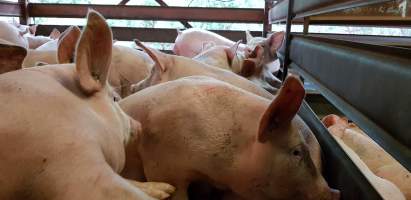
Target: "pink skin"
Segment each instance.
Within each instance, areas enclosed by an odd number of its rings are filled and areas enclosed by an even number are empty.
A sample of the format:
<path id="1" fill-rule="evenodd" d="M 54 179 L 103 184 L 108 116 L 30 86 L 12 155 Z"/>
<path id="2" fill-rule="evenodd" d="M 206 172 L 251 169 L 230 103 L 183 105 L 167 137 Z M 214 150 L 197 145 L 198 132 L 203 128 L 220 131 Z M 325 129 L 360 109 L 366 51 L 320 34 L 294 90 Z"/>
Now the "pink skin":
<path id="1" fill-rule="evenodd" d="M 272 99 L 273 95 L 261 88 L 259 86 L 248 80 L 229 71 L 221 69 L 196 61 L 192 59 L 180 56 L 171 55 L 160 52 L 156 50 L 145 47 L 140 41 L 136 41 L 137 45 L 143 48 L 153 60 L 155 64 L 149 76 L 145 79 L 132 87 L 132 91 L 135 92 L 156 84 L 173 80 L 184 77 L 196 75 L 203 75 L 212 77 L 229 83 L 248 91 L 263 97 Z"/>
<path id="2" fill-rule="evenodd" d="M 119 102 L 121 108 L 133 118 L 142 122 L 142 131 L 136 140 L 127 147 L 126 154 L 126 165 L 122 175 L 129 178 L 146 178 L 151 181 L 162 180 L 170 182 L 177 187 L 176 193 L 172 196 L 172 200 L 187 200 L 187 187 L 191 181 L 200 181 L 207 182 L 229 193 L 230 199 L 252 199 L 257 200 L 280 199 L 335 200 L 340 198 L 338 192 L 330 189 L 311 159 L 310 150 L 304 138 L 310 131 L 304 123 L 296 114 L 304 97 L 304 90 L 297 78 L 292 77 L 287 80 L 274 101 L 265 99 L 218 80 L 202 76 L 193 76 L 184 78 L 150 87 Z"/>
<path id="3" fill-rule="evenodd" d="M 144 184 L 126 180 L 117 174 L 123 169 L 125 158 L 125 147 L 141 129 L 140 124 L 124 113 L 113 99 L 112 91 L 107 83 L 111 57 L 112 33 L 102 16 L 93 11 L 89 11 L 88 20 L 77 47 L 75 64 L 54 65 L 20 70 L 0 75 L 0 98 L 2 98 L 0 120 L 0 199 L 28 199 L 32 200 L 49 199 L 128 199 L 149 200 L 153 199 L 143 192 Z M 151 190 L 167 196 L 172 186 L 157 183 Z"/>
<path id="4" fill-rule="evenodd" d="M 26 32 L 19 29 L 14 25 L 3 21 L 0 21 L 0 39 L 7 41 L 15 45 L 20 46 L 27 49 L 28 47 L 28 43 L 27 39 L 23 36 Z"/>
<path id="5" fill-rule="evenodd" d="M 411 199 L 411 173 L 406 169 L 382 148 L 353 123 L 349 123 L 346 118 L 342 118 L 336 115 L 329 115 L 321 119 L 332 135 L 338 138 L 346 145 L 356 153 L 361 160 L 365 163 L 372 173 L 393 183 L 402 191 L 407 199 Z"/>
<path id="6" fill-rule="evenodd" d="M 230 40 L 222 36 L 217 34 L 210 31 L 205 30 L 196 28 L 192 28 L 182 31 L 178 31 L 178 35 L 175 41 L 173 52 L 177 55 L 183 56 L 187 57 L 192 58 L 200 53 L 201 53 L 203 46 L 204 42 L 212 42 L 216 45 L 233 46 L 236 42 Z M 240 51 L 245 51 L 246 45 L 240 43 L 239 48 Z"/>

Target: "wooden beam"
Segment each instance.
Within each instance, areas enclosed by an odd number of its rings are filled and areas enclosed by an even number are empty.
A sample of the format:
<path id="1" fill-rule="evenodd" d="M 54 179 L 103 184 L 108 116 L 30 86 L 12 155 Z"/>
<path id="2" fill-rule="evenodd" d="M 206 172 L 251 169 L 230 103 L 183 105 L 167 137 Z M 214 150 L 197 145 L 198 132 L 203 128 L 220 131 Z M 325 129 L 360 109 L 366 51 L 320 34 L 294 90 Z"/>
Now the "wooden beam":
<path id="1" fill-rule="evenodd" d="M 112 27 L 113 35 L 114 39 L 122 41 L 131 41 L 134 39 L 138 39 L 145 42 L 157 42 L 174 43 L 176 36 L 177 38 L 177 33 L 175 29 L 170 29 L 148 28 L 139 28 L 117 27 Z M 245 31 L 234 31 L 214 30 L 210 30 L 216 33 L 235 41 L 241 40 L 246 41 Z M 39 25 L 37 28 L 36 34 L 41 35 L 49 35 L 53 28 L 57 28 L 61 33 L 69 26 L 49 25 Z M 261 36 L 261 32 L 257 31 L 253 31 L 250 33 L 254 36 Z"/>
<path id="2" fill-rule="evenodd" d="M 13 17 L 20 16 L 21 12 L 21 9 L 20 4 L 12 2 L 4 1 L 0 1 L 0 16 L 8 16 Z"/>
<path id="3" fill-rule="evenodd" d="M 28 1 L 26 0 L 18 0 L 18 1 L 20 5 L 21 12 L 19 22 L 20 20 L 20 24 L 24 25 L 28 25 L 29 23 L 29 19 L 28 10 L 27 5 L 28 7 Z"/>
<path id="4" fill-rule="evenodd" d="M 108 19 L 128 19 L 151 20 L 173 20 L 201 21 L 224 22 L 253 23 L 263 23 L 264 15 L 263 9 L 217 8 L 201 8 L 171 7 L 138 6 L 100 5 L 74 4 L 46 4 L 28 3 L 28 9 L 31 17 L 55 17 L 78 18 L 82 18 L 86 16 L 87 10 L 91 8 L 98 11 Z"/>
<path id="5" fill-rule="evenodd" d="M 187 21 L 183 20 L 181 20 L 180 23 L 184 25 L 185 28 L 192 28 L 192 27 Z M 160 6 L 165 7 L 170 7 L 162 0 L 155 0 Z"/>

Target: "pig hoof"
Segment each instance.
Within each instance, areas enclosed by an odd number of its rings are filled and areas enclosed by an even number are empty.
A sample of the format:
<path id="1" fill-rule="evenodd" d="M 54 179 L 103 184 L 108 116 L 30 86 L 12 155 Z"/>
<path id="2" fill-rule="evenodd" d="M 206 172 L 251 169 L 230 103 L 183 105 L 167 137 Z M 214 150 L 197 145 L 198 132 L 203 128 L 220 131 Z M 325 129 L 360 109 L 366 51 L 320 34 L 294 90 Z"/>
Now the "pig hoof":
<path id="1" fill-rule="evenodd" d="M 166 183 L 154 182 L 144 182 L 130 181 L 133 185 L 137 187 L 150 196 L 157 199 L 165 199 L 169 197 L 175 191 L 175 187 L 172 186 Z"/>

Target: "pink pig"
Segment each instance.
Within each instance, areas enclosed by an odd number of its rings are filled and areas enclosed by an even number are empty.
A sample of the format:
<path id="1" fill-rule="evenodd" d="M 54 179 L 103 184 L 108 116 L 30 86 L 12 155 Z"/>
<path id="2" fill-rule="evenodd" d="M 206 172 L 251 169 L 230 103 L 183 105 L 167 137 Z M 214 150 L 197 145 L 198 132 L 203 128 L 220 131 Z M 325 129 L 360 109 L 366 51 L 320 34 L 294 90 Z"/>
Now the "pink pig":
<path id="1" fill-rule="evenodd" d="M 280 199 L 331 200 L 339 199 L 339 192 L 329 188 L 321 173 L 316 167 L 310 154 L 311 150 L 304 138 L 312 132 L 296 114 L 305 95 L 304 89 L 298 79 L 293 77 L 288 78 L 274 100 L 265 99 L 231 85 L 215 79 L 203 76 L 192 76 L 164 83 L 150 87 L 120 101 L 121 108 L 132 117 L 142 123 L 142 131 L 137 140 L 126 148 L 126 165 L 122 175 L 129 178 L 153 181 L 163 180 L 175 185 L 177 189 L 176 193 L 172 196 L 172 200 L 187 200 L 187 188 L 192 181 L 203 181 L 211 184 L 227 192 L 228 196 L 235 199 L 250 199 L 257 200 Z"/>
<path id="2" fill-rule="evenodd" d="M 204 42 L 211 42 L 216 45 L 233 46 L 236 42 L 230 40 L 224 37 L 213 32 L 201 29 L 195 28 L 191 28 L 183 31 L 178 31 L 178 35 L 175 41 L 173 52 L 177 55 L 183 56 L 191 58 L 197 55 L 202 52 Z M 238 48 L 241 51 L 245 51 L 247 47 L 245 44 L 239 44 Z"/>

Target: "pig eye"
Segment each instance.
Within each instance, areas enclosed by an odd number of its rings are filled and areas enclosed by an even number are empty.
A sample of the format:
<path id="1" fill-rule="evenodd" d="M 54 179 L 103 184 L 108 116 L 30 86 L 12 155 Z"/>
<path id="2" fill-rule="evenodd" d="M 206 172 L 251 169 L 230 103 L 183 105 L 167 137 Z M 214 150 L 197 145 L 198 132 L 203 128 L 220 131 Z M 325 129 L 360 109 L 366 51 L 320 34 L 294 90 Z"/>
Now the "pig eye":
<path id="1" fill-rule="evenodd" d="M 297 149 L 296 149 L 294 150 L 293 150 L 292 154 L 295 156 L 301 156 L 301 151 Z"/>

